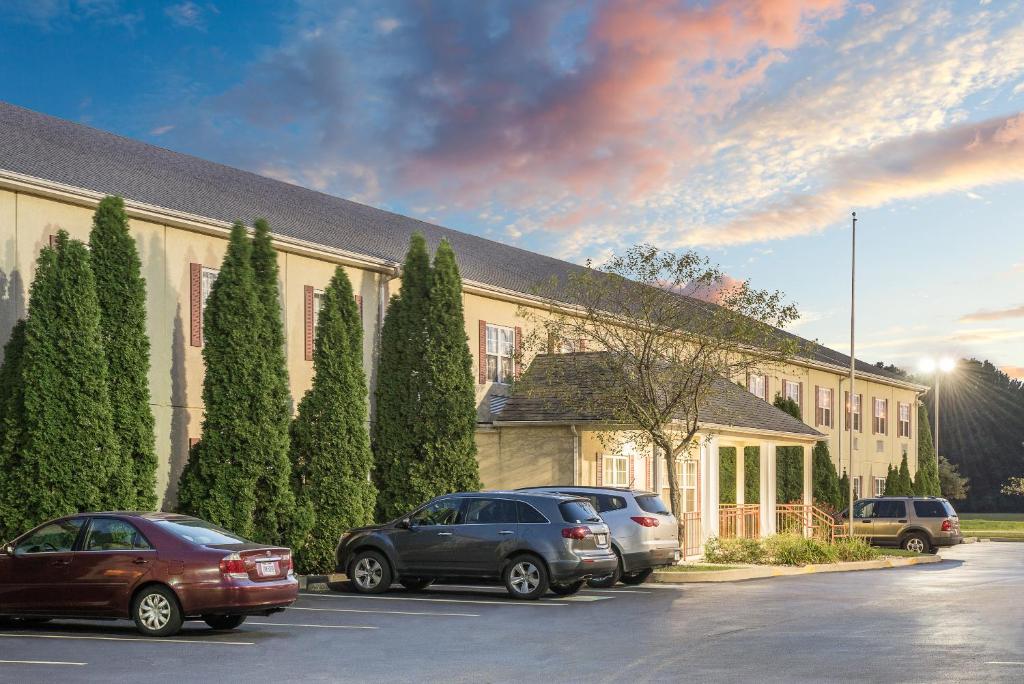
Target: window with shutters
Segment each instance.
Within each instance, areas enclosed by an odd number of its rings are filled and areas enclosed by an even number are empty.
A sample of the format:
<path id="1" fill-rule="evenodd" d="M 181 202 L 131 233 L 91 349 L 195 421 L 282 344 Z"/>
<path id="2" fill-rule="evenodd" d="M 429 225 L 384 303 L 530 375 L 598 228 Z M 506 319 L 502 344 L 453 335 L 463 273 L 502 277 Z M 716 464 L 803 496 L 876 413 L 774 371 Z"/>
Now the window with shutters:
<path id="1" fill-rule="evenodd" d="M 614 454 L 603 455 L 603 486 L 626 487 L 630 486 L 629 477 L 629 459 L 627 456 Z"/>
<path id="2" fill-rule="evenodd" d="M 877 398 L 873 398 L 873 432 L 879 434 L 887 434 L 887 400 Z"/>
<path id="3" fill-rule="evenodd" d="M 507 384 L 511 383 L 515 370 L 515 328 L 502 326 L 486 324 L 486 381 Z"/>
<path id="4" fill-rule="evenodd" d="M 832 427 L 832 405 L 833 397 L 831 388 L 816 387 L 816 425 Z"/>
<path id="5" fill-rule="evenodd" d="M 851 413 L 851 398 L 848 392 L 846 394 L 846 430 L 852 429 L 859 432 L 862 431 L 862 394 L 857 394 L 853 395 L 852 400 L 852 416 Z"/>
<path id="6" fill-rule="evenodd" d="M 898 437 L 910 437 L 911 413 L 911 408 L 909 403 L 898 403 Z"/>
<path id="7" fill-rule="evenodd" d="M 207 267 L 203 267 L 201 273 L 201 294 L 200 317 L 200 325 L 203 324 L 207 302 L 213 286 L 219 275 L 219 270 Z"/>
<path id="8" fill-rule="evenodd" d="M 857 476 L 852 479 L 853 493 L 855 499 L 859 499 L 862 495 L 862 476 Z"/>
<path id="9" fill-rule="evenodd" d="M 748 391 L 763 400 L 767 401 L 767 376 L 763 374 L 752 374 L 748 376 Z"/>
<path id="10" fill-rule="evenodd" d="M 324 290 L 313 289 L 312 321 L 312 329 L 314 346 L 318 328 L 320 312 L 321 312 L 324 300 Z"/>
<path id="11" fill-rule="evenodd" d="M 802 411 L 801 383 L 787 380 L 783 380 L 783 398 L 793 400 Z"/>
<path id="12" fill-rule="evenodd" d="M 676 461 L 677 469 L 677 474 L 681 495 L 683 512 L 696 512 L 698 503 L 697 496 L 697 475 L 698 461 L 695 459 Z"/>
<path id="13" fill-rule="evenodd" d="M 875 477 L 874 480 L 874 495 L 879 497 L 884 495 L 885 483 L 885 478 Z"/>

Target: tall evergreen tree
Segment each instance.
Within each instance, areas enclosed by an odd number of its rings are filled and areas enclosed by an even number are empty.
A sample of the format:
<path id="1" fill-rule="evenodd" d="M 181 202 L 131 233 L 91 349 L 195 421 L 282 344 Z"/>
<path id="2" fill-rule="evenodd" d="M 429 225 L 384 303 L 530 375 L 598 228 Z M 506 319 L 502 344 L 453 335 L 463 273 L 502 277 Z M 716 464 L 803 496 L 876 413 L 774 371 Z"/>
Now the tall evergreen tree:
<path id="1" fill-rule="evenodd" d="M 898 490 L 900 496 L 913 496 L 914 490 L 912 479 L 909 472 L 908 457 L 904 452 L 898 471 Z"/>
<path id="2" fill-rule="evenodd" d="M 256 533 L 255 511 L 258 499 L 264 496 L 255 489 L 264 471 L 268 446 L 265 442 L 267 434 L 261 424 L 265 419 L 256 413 L 266 408 L 264 381 L 266 361 L 260 346 L 266 341 L 261 325 L 264 311 L 257 292 L 252 261 L 252 245 L 242 224 L 237 222 L 232 228 L 229 245 L 218 278 L 214 283 L 205 306 L 203 328 L 205 375 L 203 388 L 204 412 L 201 442 L 194 448 L 180 481 L 179 506 L 182 511 L 210 521 L 251 539 Z"/>
<path id="3" fill-rule="evenodd" d="M 812 476 L 814 499 L 825 504 L 831 508 L 840 509 L 843 504 L 843 494 L 840 490 L 839 479 L 829 451 L 828 442 L 820 441 L 815 444 L 812 454 Z"/>
<path id="4" fill-rule="evenodd" d="M 803 478 L 803 456 L 801 447 L 778 447 L 776 451 L 777 493 L 777 501 L 781 503 L 802 502 Z M 794 400 L 776 395 L 773 405 L 797 419 L 802 420 L 800 407 Z"/>
<path id="5" fill-rule="evenodd" d="M 918 406 L 918 465 L 914 486 L 915 494 L 919 496 L 940 496 L 941 492 L 939 483 L 938 462 L 935 453 L 928 411 L 927 407 L 923 403 Z"/>
<path id="6" fill-rule="evenodd" d="M 427 375 L 425 349 L 430 343 L 427 337 L 432 273 L 425 239 L 417 232 L 412 237 L 403 266 L 399 293 L 392 297 L 381 332 L 380 351 L 376 389 L 376 414 L 372 430 L 372 443 L 374 458 L 374 475 L 378 490 L 377 513 L 380 519 L 392 519 L 402 515 L 432 496 L 433 487 L 412 477 L 413 466 L 422 457 L 423 405 L 429 393 L 425 383 Z"/>
<path id="7" fill-rule="evenodd" d="M 849 506 L 849 492 L 850 482 L 848 474 L 844 471 L 839 480 L 839 486 L 841 494 L 841 501 L 840 510 L 848 510 Z"/>
<path id="8" fill-rule="evenodd" d="M 0 541 L 9 540 L 24 530 L 11 527 L 9 523 L 19 518 L 18 512 L 22 507 L 21 502 L 8 496 L 19 491 L 13 483 L 7 483 L 7 475 L 15 470 L 20 459 L 24 421 L 24 396 L 23 371 L 25 336 L 25 320 L 19 320 L 15 325 L 4 348 L 3 360 L 0 366 Z"/>
<path id="9" fill-rule="evenodd" d="M 21 504 L 7 525 L 15 529 L 25 529 L 44 520 L 80 511 L 110 508 L 118 503 L 113 494 L 125 490 L 127 474 L 121 463 L 121 448 L 115 435 L 107 381 L 108 370 L 102 342 L 99 304 L 88 250 L 82 242 L 70 239 L 65 231 L 58 232 L 55 248 L 45 247 L 38 260 L 36 276 L 31 289 L 23 358 L 24 416 L 21 455 L 8 472 L 6 497 Z"/>
<path id="10" fill-rule="evenodd" d="M 887 473 L 883 490 L 883 496 L 900 496 L 899 489 L 900 487 L 898 470 L 890 464 L 887 467 Z"/>
<path id="11" fill-rule="evenodd" d="M 259 342 L 255 351 L 261 363 L 258 384 L 254 389 L 255 412 L 252 418 L 253 427 L 257 432 L 260 449 L 252 453 L 250 464 L 256 472 L 256 499 L 254 513 L 254 537 L 267 543 L 284 543 L 295 533 L 294 526 L 304 526 L 298 511 L 291 485 L 291 467 L 289 457 L 289 427 L 291 419 L 291 400 L 284 348 L 285 341 L 278 281 L 277 253 L 273 246 L 269 226 L 265 220 L 257 219 L 252 245 L 252 261 L 255 289 L 260 310 L 259 316 L 254 322 L 258 329 Z"/>
<path id="12" fill-rule="evenodd" d="M 431 497 L 450 492 L 475 490 L 481 487 L 476 451 L 475 432 L 476 427 L 475 382 L 472 369 L 473 359 L 466 334 L 462 297 L 462 284 L 454 252 L 447 240 L 441 240 L 433 263 L 428 324 L 428 345 L 424 354 L 426 365 L 426 384 L 429 394 L 423 404 L 423 412 L 425 432 L 422 443 L 423 453 L 417 478 L 422 481 Z"/>
<path id="13" fill-rule="evenodd" d="M 145 282 L 141 275 L 141 265 L 135 242 L 130 235 L 123 200 L 119 197 L 105 197 L 100 203 L 94 215 L 90 241 L 91 263 L 96 282 L 96 291 L 101 313 L 101 330 L 108 368 L 113 370 L 107 378 L 115 431 L 123 449 L 123 467 L 128 468 L 127 489 L 115 493 L 116 508 L 150 510 L 156 507 L 156 476 L 157 462 L 154 443 L 154 421 L 151 409 L 148 378 L 150 346 L 146 328 L 146 301 Z"/>
<path id="14" fill-rule="evenodd" d="M 314 376 L 312 387 L 300 402 L 297 416 L 291 427 L 292 476 L 300 507 L 313 512 L 316 522 L 315 532 L 293 539 L 298 570 L 305 573 L 326 573 L 334 570 L 334 549 L 340 534 L 348 529 L 373 522 L 376 490 L 369 478 L 373 463 L 369 442 L 367 392 L 362 356 L 362 324 L 349 279 L 339 266 L 323 296 L 323 303 L 319 314 L 313 358 Z"/>

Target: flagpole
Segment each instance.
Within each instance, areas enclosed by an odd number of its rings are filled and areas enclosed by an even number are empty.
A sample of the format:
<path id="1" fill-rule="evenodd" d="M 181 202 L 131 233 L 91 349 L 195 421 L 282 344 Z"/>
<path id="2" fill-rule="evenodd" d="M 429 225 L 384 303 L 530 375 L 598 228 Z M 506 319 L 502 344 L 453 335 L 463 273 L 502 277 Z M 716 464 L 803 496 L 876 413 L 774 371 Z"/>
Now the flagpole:
<path id="1" fill-rule="evenodd" d="M 852 214 L 851 252 L 851 291 L 850 330 L 850 371 L 849 406 L 850 418 L 848 422 L 849 434 L 848 467 L 849 497 L 848 520 L 848 535 L 852 540 L 853 534 L 853 507 L 854 501 L 853 449 L 854 431 L 852 423 L 853 413 L 853 405 L 855 398 L 855 298 L 856 248 L 856 228 L 857 220 L 855 210 Z M 861 425 L 864 419 L 862 404 L 861 409 Z"/>

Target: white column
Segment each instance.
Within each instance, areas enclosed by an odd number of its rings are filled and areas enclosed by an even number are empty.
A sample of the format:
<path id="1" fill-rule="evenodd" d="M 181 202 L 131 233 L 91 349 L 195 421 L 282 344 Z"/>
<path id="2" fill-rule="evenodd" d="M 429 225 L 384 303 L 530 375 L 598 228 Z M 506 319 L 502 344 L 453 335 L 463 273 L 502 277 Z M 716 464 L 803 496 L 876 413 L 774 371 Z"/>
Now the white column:
<path id="1" fill-rule="evenodd" d="M 719 456 L 719 442 L 717 437 L 712 437 L 702 444 L 700 465 L 703 485 L 702 490 L 701 521 L 705 540 L 711 537 L 717 537 L 719 532 L 719 473 L 720 469 Z"/>
<path id="2" fill-rule="evenodd" d="M 812 505 L 813 501 L 813 453 L 811 448 L 806 444 L 802 446 L 803 456 L 803 503 L 806 507 Z"/>
<path id="3" fill-rule="evenodd" d="M 760 444 L 760 503 L 761 531 L 763 537 L 776 533 L 776 499 L 777 485 L 776 462 L 776 447 L 774 442 L 766 441 Z"/>

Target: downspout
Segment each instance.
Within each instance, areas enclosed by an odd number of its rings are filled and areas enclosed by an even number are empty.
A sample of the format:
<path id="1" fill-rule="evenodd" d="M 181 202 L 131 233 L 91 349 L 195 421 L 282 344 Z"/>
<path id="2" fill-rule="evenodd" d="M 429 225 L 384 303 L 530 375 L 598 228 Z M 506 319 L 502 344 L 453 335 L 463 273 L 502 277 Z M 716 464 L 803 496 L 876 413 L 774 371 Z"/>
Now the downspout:
<path id="1" fill-rule="evenodd" d="M 573 473 L 571 485 L 579 485 L 579 470 L 580 448 L 580 441 L 581 437 L 578 432 L 575 424 L 571 424 L 570 427 L 573 438 Z"/>
<path id="2" fill-rule="evenodd" d="M 383 324 L 386 314 L 387 305 L 389 298 L 389 284 L 391 280 L 400 276 L 400 266 L 396 264 L 391 272 L 382 272 L 378 277 L 377 311 L 375 324 L 373 352 L 371 358 L 369 392 L 369 418 L 371 426 L 375 420 L 376 414 L 375 396 L 379 365 L 381 337 Z"/>

